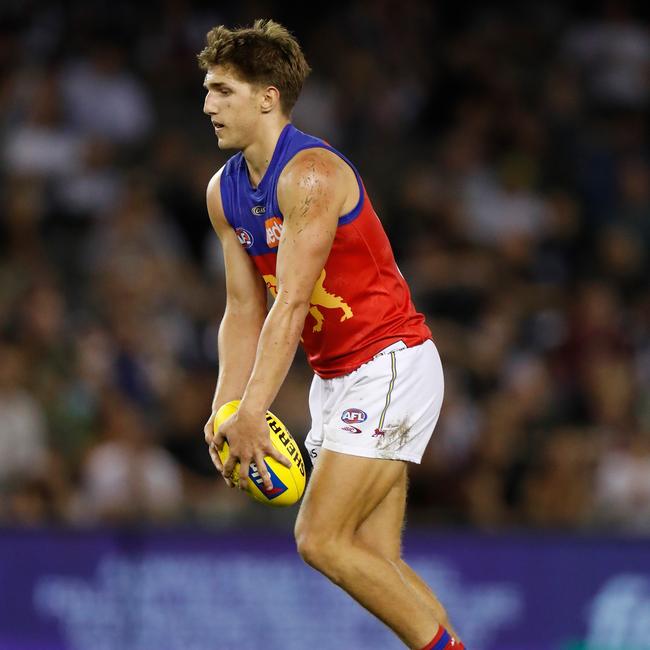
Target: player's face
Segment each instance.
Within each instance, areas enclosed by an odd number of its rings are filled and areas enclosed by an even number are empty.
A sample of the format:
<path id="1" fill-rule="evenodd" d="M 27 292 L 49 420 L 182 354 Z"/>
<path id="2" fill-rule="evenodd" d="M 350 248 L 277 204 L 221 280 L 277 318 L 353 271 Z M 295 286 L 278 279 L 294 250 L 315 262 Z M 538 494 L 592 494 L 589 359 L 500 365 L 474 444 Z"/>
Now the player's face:
<path id="1" fill-rule="evenodd" d="M 218 139 L 218 145 L 220 149 L 245 149 L 254 137 L 260 114 L 259 103 L 259 90 L 251 84 L 241 80 L 232 74 L 230 69 L 217 65 L 209 68 L 205 76 L 204 85 L 207 91 L 203 111 L 209 116 Z"/>

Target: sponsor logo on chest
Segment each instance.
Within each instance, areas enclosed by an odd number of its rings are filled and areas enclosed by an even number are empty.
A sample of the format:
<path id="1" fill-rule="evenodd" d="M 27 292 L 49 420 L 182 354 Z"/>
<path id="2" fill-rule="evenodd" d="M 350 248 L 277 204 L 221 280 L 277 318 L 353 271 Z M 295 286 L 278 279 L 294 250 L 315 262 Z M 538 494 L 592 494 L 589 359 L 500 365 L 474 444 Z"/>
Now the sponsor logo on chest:
<path id="1" fill-rule="evenodd" d="M 271 217 L 265 221 L 266 239 L 267 246 L 270 248 L 274 248 L 278 247 L 283 230 L 283 221 L 277 217 Z"/>

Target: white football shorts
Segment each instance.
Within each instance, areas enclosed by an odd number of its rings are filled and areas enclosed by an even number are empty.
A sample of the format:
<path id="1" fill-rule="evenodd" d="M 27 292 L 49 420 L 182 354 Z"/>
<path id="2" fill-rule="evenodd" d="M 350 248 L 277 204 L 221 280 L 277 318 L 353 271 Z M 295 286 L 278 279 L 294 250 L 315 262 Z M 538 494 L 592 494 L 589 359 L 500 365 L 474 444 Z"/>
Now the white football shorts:
<path id="1" fill-rule="evenodd" d="M 433 342 L 428 340 L 409 349 L 401 340 L 382 350 L 371 360 L 352 372 L 340 377 L 325 379 L 315 375 L 310 388 L 309 401 L 312 425 L 305 442 L 310 458 L 315 462 L 322 447 L 336 452 L 372 458 L 401 460 L 419 463 L 439 417 L 444 391 L 444 378 L 439 354 Z"/>

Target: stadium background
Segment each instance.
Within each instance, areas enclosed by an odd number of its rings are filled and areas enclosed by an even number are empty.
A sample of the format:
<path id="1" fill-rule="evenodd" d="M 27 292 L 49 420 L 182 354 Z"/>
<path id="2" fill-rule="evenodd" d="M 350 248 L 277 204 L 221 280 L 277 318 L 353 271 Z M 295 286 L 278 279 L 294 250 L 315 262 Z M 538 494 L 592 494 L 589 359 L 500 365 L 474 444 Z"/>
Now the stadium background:
<path id="1" fill-rule="evenodd" d="M 387 230 L 416 304 L 427 316 L 446 369 L 446 396 L 439 426 L 421 466 L 412 468 L 409 516 L 414 552 L 431 576 L 456 589 L 458 629 L 485 628 L 510 606 L 499 630 L 471 632 L 472 648 L 586 648 L 638 650 L 650 649 L 650 268 L 650 185 L 648 113 L 650 94 L 650 11 L 629 3 L 530 3 L 523 7 L 409 0 L 355 1 L 315 8 L 292 2 L 166 2 L 151 6 L 123 1 L 4 2 L 0 9 L 0 630 L 0 648 L 232 648 L 236 641 L 207 642 L 229 625 L 243 627 L 254 619 L 244 593 L 229 619 L 192 641 L 135 640 L 134 632 L 152 621 L 118 609 L 92 641 L 66 622 L 55 587 L 38 581 L 76 575 L 100 582 L 104 562 L 122 563 L 122 577 L 153 563 L 149 581 L 185 593 L 169 575 L 199 572 L 207 556 L 221 569 L 202 586 L 208 598 L 245 577 L 246 564 L 260 568 L 253 582 L 284 559 L 283 596 L 297 608 L 296 592 L 311 580 L 290 553 L 293 510 L 280 513 L 258 507 L 217 481 L 201 438 L 217 373 L 216 334 L 224 303 L 222 260 L 205 212 L 205 183 L 224 162 L 203 109 L 202 76 L 194 60 L 209 27 L 273 16 L 300 38 L 313 71 L 293 116 L 296 126 L 325 138 L 355 162 Z M 300 440 L 308 429 L 307 391 L 311 375 L 301 352 L 273 408 Z M 326 626 L 318 649 L 346 648 L 359 629 L 388 648 L 399 647 L 344 599 L 304 617 L 352 616 L 348 641 Z M 572 584 L 572 628 L 554 613 L 542 618 L 548 637 L 529 623 L 541 615 L 525 599 L 551 573 L 540 607 Z M 239 564 L 223 561 L 234 540 L 255 540 Z M 490 564 L 472 576 L 466 547 Z M 308 583 L 317 603 L 330 603 L 320 582 Z M 256 629 L 269 648 L 280 646 L 258 620 Z M 468 595 L 485 603 L 481 615 L 467 606 Z M 130 593 L 138 579 L 131 577 L 116 592 Z M 78 609 L 77 624 L 100 615 Z"/>

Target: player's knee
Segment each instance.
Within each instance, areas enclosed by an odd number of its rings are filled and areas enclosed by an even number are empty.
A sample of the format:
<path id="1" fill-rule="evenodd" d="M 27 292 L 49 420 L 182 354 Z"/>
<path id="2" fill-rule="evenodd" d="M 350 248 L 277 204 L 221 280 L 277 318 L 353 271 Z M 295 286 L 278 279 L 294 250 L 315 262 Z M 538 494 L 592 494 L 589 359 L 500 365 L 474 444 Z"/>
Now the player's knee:
<path id="1" fill-rule="evenodd" d="M 297 548 L 299 554 L 304 561 L 312 567 L 325 573 L 330 573 L 336 564 L 337 557 L 339 556 L 337 549 L 338 544 L 336 538 L 324 531 L 319 531 L 312 528 L 302 527 L 297 527 L 295 535 Z"/>
<path id="2" fill-rule="evenodd" d="M 300 556 L 306 563 L 315 568 L 319 568 L 319 565 L 322 564 L 327 553 L 327 543 L 323 536 L 319 535 L 312 531 L 306 530 L 298 530 L 295 537 L 297 549 Z"/>

